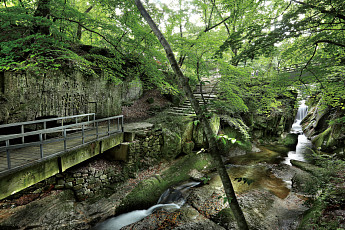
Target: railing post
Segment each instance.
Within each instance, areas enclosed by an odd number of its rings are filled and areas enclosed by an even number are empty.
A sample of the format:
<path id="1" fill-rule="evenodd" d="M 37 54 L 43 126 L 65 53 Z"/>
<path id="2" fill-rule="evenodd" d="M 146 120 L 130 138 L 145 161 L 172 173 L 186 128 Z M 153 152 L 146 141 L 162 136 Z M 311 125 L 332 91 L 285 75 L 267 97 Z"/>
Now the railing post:
<path id="1" fill-rule="evenodd" d="M 78 124 L 78 119 L 79 118 L 75 117 L 75 123 Z"/>
<path id="2" fill-rule="evenodd" d="M 45 121 L 43 125 L 44 131 L 47 127 L 46 122 Z M 44 135 L 44 140 L 46 140 L 46 132 Z"/>
<path id="3" fill-rule="evenodd" d="M 118 117 L 117 120 L 117 131 L 120 131 L 119 125 L 120 121 L 120 117 Z"/>
<path id="4" fill-rule="evenodd" d="M 94 126 L 95 128 L 95 119 L 96 121 L 95 116 L 95 112 L 93 115 Z"/>
<path id="5" fill-rule="evenodd" d="M 109 137 L 110 133 L 110 118 L 108 121 L 108 133 L 107 131 Z"/>
<path id="6" fill-rule="evenodd" d="M 124 128 L 123 123 L 124 123 L 123 119 L 123 115 L 121 118 L 121 128 L 122 132 L 124 132 Z"/>
<path id="7" fill-rule="evenodd" d="M 67 136 L 66 129 L 63 129 L 64 143 L 64 151 L 68 150 L 67 149 L 66 136 Z"/>
<path id="8" fill-rule="evenodd" d="M 99 136 L 98 131 L 98 122 L 94 122 L 96 123 L 96 138 L 97 140 Z"/>
<path id="9" fill-rule="evenodd" d="M 82 144 L 86 143 L 85 142 L 84 137 L 84 123 L 82 126 Z"/>
<path id="10" fill-rule="evenodd" d="M 11 145 L 10 144 L 9 140 L 6 140 L 6 145 L 7 149 L 6 147 L 7 159 L 8 169 L 11 169 L 11 165 L 10 154 L 10 150 L 7 148 Z"/>
<path id="11" fill-rule="evenodd" d="M 21 133 L 24 134 L 24 125 L 21 125 Z M 23 135 L 22 138 L 22 144 L 24 144 L 25 140 Z"/>
<path id="12" fill-rule="evenodd" d="M 40 156 L 42 160 L 43 157 L 43 138 L 42 133 L 39 134 L 40 146 Z"/>

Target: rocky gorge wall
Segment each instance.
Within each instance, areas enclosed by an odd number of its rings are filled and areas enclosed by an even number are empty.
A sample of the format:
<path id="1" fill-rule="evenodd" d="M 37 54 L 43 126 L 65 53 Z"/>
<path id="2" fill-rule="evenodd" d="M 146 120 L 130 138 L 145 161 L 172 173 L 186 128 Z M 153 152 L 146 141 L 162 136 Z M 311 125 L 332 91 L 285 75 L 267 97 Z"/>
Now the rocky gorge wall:
<path id="1" fill-rule="evenodd" d="M 244 120 L 247 125 L 250 129 L 252 139 L 256 140 L 263 143 L 267 142 L 278 141 L 280 142 L 286 138 L 287 133 L 289 133 L 292 126 L 295 120 L 295 116 L 297 112 L 297 92 L 291 91 L 292 97 L 281 95 L 276 100 L 281 104 L 275 108 L 271 108 L 271 111 L 267 111 L 268 113 L 260 114 L 250 113 L 246 114 Z"/>
<path id="2" fill-rule="evenodd" d="M 308 99 L 309 110 L 308 108 L 308 114 L 302 122 L 303 130 L 305 134 L 312 142 L 316 149 L 325 152 L 336 153 L 344 156 L 345 146 L 345 128 L 343 124 L 339 119 L 345 116 L 344 112 L 341 108 L 337 108 L 327 107 L 323 106 L 322 98 L 318 97 L 312 97 Z"/>
<path id="3" fill-rule="evenodd" d="M 142 84 L 139 79 L 125 81 L 119 84 L 116 84 L 104 76 L 92 76 L 84 74 L 79 71 L 66 70 L 50 71 L 45 74 L 38 74 L 30 71 L 22 72 L 0 72 L 0 124 L 34 120 L 38 118 L 51 117 L 67 116 L 86 113 L 96 113 L 97 117 L 115 116 L 121 113 L 121 103 L 124 101 L 129 101 L 137 99 L 142 95 Z"/>

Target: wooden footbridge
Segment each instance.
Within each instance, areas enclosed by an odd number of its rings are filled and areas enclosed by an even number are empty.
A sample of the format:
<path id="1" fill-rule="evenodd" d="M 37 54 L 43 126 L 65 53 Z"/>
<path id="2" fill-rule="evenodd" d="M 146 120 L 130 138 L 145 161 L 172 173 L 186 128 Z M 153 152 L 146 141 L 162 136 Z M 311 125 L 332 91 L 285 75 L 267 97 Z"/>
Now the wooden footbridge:
<path id="1" fill-rule="evenodd" d="M 67 169 L 116 146 L 123 142 L 124 135 L 123 115 L 99 119 L 95 119 L 95 113 L 86 114 L 71 116 L 0 125 L 0 133 L 11 133 L 6 135 L 0 135 L 0 200 L 10 195 Z"/>

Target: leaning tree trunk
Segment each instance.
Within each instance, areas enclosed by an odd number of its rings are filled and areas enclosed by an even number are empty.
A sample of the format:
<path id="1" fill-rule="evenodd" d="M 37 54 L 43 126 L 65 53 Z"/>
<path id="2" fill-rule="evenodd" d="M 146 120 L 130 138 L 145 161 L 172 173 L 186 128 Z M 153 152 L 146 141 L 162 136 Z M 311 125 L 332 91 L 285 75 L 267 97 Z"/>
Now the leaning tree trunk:
<path id="1" fill-rule="evenodd" d="M 230 207 L 236 219 L 239 229 L 248 229 L 248 226 L 241 209 L 236 198 L 234 190 L 230 179 L 224 164 L 221 158 L 220 153 L 220 149 L 217 143 L 217 141 L 211 127 L 209 120 L 205 116 L 205 111 L 201 109 L 198 100 L 194 96 L 188 81 L 188 78 L 184 76 L 177 62 L 169 44 L 152 19 L 145 9 L 140 0 L 135 0 L 137 7 L 144 18 L 147 22 L 158 39 L 164 48 L 168 59 L 170 63 L 173 70 L 178 78 L 179 84 L 183 89 L 186 95 L 191 102 L 191 104 L 199 120 L 203 126 L 209 145 L 210 152 L 213 160 L 223 184 L 224 189 L 228 199 Z"/>

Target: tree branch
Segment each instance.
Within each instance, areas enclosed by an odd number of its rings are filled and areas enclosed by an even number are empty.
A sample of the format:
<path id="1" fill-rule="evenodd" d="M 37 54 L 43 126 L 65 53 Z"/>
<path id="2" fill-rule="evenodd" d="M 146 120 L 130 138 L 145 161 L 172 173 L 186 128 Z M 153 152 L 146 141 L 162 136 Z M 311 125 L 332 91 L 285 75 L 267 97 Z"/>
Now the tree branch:
<path id="1" fill-rule="evenodd" d="M 319 40 L 314 43 L 314 44 L 323 43 L 327 43 L 331 44 L 345 48 L 345 44 L 340 43 L 325 39 L 321 40 Z"/>
<path id="2" fill-rule="evenodd" d="M 309 65 L 311 61 L 314 57 L 316 53 L 318 46 L 318 44 L 316 44 L 314 50 L 314 51 L 311 57 L 303 68 L 301 69 L 299 77 L 299 81 L 301 82 L 305 85 L 306 89 L 308 89 L 306 85 L 302 79 L 302 75 L 305 68 L 306 69 L 308 65 Z"/>
<path id="3" fill-rule="evenodd" d="M 216 24 L 211 27 L 206 28 L 203 32 L 207 32 L 213 29 L 226 21 L 232 17 L 230 16 L 224 19 L 220 22 Z M 201 35 L 197 36 L 200 37 L 200 36 Z"/>
<path id="4" fill-rule="evenodd" d="M 305 6 L 310 8 L 319 10 L 322 14 L 323 13 L 335 16 L 335 17 L 345 20 L 345 15 L 340 14 L 337 12 L 333 10 L 330 11 L 318 6 L 313 5 L 303 2 L 296 0 L 291 0 L 294 2 Z"/>
<path id="5" fill-rule="evenodd" d="M 104 40 L 112 46 L 114 47 L 114 49 L 122 55 L 125 56 L 118 48 L 117 45 L 116 45 L 113 43 L 103 35 L 100 33 L 91 29 L 90 29 L 83 25 L 78 21 L 70 19 L 65 18 L 53 17 L 56 19 L 64 20 L 75 23 L 82 27 L 84 29 L 88 31 L 96 34 L 103 38 Z"/>
<path id="6" fill-rule="evenodd" d="M 214 7 L 216 9 L 219 16 L 223 21 L 223 18 L 215 3 L 215 0 L 210 0 L 210 1 Z M 224 22 L 224 26 L 225 26 L 229 36 L 230 36 L 230 31 L 226 22 Z"/>
<path id="7" fill-rule="evenodd" d="M 279 16 L 277 16 L 274 18 L 270 18 L 268 19 L 274 20 L 278 18 L 284 14 L 287 9 L 291 6 L 292 2 L 291 0 L 288 5 L 282 12 Z"/>
<path id="8" fill-rule="evenodd" d="M 213 29 L 223 23 L 230 18 L 230 16 L 224 19 L 220 22 L 211 27 L 205 29 L 204 31 L 199 34 L 195 40 L 199 39 L 202 34 L 207 32 Z M 186 55 L 183 55 L 179 60 L 179 64 L 181 67 L 186 57 Z M 193 44 L 189 47 L 191 48 L 196 44 Z"/>

